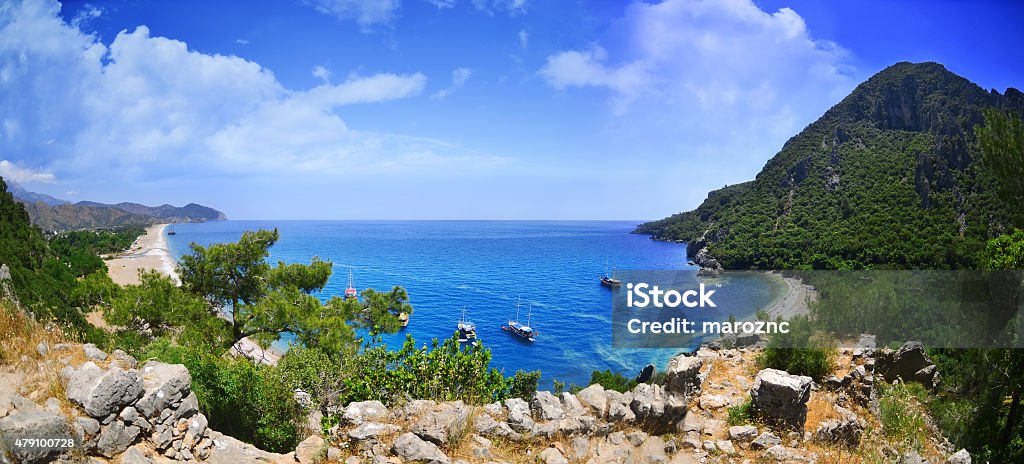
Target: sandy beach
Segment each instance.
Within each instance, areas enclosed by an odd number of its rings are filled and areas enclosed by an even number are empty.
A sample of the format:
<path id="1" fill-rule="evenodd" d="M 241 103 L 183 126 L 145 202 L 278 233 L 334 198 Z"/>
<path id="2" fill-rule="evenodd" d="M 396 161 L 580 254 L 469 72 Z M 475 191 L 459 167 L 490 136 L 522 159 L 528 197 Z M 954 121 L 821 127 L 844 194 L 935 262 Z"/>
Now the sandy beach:
<path id="1" fill-rule="evenodd" d="M 109 275 L 114 282 L 123 285 L 134 285 L 139 283 L 138 270 L 154 270 L 171 277 L 180 286 L 180 280 L 175 270 L 176 263 L 169 253 L 165 231 L 168 224 L 160 224 L 147 227 L 145 235 L 139 237 L 127 251 L 105 261 L 107 265 Z"/>
<path id="2" fill-rule="evenodd" d="M 784 277 L 780 274 L 776 273 L 771 273 L 783 280 L 787 286 L 787 293 L 783 298 L 767 311 L 769 315 L 772 319 L 779 316 L 786 320 L 798 315 L 810 315 L 808 303 L 817 300 L 817 291 L 812 287 L 805 284 L 798 279 L 790 277 Z"/>

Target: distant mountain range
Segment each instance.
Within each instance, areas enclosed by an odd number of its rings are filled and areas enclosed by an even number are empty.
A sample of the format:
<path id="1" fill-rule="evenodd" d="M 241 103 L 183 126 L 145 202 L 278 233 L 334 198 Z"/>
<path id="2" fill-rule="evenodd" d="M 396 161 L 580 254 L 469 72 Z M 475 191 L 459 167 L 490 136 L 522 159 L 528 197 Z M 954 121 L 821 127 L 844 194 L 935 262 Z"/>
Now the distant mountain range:
<path id="1" fill-rule="evenodd" d="M 226 220 L 226 215 L 222 212 L 206 206 L 190 203 L 182 207 L 176 207 L 168 204 L 152 207 L 134 203 L 124 202 L 116 204 L 107 204 L 89 201 L 73 203 L 47 195 L 28 191 L 13 181 L 7 181 L 9 188 L 15 199 L 24 205 L 32 223 L 45 231 L 55 231 L 92 228 L 114 227 L 132 225 L 147 225 L 171 222 L 203 222 L 213 220 Z"/>

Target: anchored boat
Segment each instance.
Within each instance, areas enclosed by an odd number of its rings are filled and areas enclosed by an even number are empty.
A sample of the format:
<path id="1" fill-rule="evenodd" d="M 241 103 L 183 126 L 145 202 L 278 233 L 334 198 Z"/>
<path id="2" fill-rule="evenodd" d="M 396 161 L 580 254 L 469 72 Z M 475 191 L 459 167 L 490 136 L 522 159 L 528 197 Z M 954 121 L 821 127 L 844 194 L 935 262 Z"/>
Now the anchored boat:
<path id="1" fill-rule="evenodd" d="M 477 337 L 475 324 L 473 322 L 469 321 L 466 315 L 466 309 L 464 306 L 462 316 L 458 324 L 459 336 L 459 342 L 475 342 Z"/>
<path id="2" fill-rule="evenodd" d="M 358 292 L 354 286 L 354 284 L 352 268 L 350 267 L 349 281 L 347 287 L 345 291 L 345 298 L 347 299 L 356 297 Z"/>
<path id="3" fill-rule="evenodd" d="M 515 320 L 509 320 L 507 326 L 502 326 L 502 330 L 508 331 L 512 334 L 530 342 L 534 342 L 539 333 L 529 326 L 532 314 L 532 303 L 528 314 L 528 319 L 526 324 L 520 323 L 518 319 L 520 307 L 521 297 L 519 302 L 517 301 L 516 309 L 517 311 Z"/>
<path id="4" fill-rule="evenodd" d="M 606 262 L 605 270 L 605 274 L 600 277 L 600 283 L 604 286 L 610 288 L 616 288 L 621 286 L 621 280 L 614 278 L 608 273 L 607 264 Z"/>

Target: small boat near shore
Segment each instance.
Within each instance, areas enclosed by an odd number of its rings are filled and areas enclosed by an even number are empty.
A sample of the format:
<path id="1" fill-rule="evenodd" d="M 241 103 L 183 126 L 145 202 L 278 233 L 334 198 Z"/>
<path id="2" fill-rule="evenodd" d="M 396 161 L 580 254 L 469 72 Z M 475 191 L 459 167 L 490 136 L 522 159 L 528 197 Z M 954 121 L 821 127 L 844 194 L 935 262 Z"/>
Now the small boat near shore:
<path id="1" fill-rule="evenodd" d="M 508 325 L 502 326 L 502 330 L 507 331 L 516 336 L 530 342 L 534 342 L 536 337 L 538 336 L 538 332 L 530 326 L 532 311 L 532 303 L 528 314 L 528 319 L 526 324 L 520 323 L 518 319 L 519 315 L 519 311 L 521 306 L 520 302 L 517 302 L 516 309 L 517 311 L 515 320 L 509 320 Z"/>
<path id="2" fill-rule="evenodd" d="M 468 319 L 466 315 L 467 310 L 464 306 L 462 316 L 457 325 L 459 332 L 459 342 L 465 343 L 468 342 L 475 343 L 477 337 L 475 324 Z"/>
<path id="3" fill-rule="evenodd" d="M 398 318 L 400 325 L 404 328 L 408 326 L 409 322 L 409 316 L 406 312 L 401 312 L 398 316 Z"/>
<path id="4" fill-rule="evenodd" d="M 176 230 L 175 232 L 173 228 L 168 227 L 167 235 L 171 236 L 176 235 Z"/>

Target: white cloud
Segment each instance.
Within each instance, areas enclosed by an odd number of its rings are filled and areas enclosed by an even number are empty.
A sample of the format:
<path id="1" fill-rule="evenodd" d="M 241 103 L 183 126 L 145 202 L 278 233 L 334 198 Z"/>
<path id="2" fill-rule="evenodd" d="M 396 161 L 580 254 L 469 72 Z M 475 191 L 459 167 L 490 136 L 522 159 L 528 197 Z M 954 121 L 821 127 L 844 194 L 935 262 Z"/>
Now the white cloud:
<path id="1" fill-rule="evenodd" d="M 492 15 L 500 12 L 509 14 L 513 16 L 517 16 L 526 13 L 529 0 L 472 0 L 472 4 L 476 9 Z"/>
<path id="2" fill-rule="evenodd" d="M 518 38 L 520 46 L 524 49 L 528 47 L 529 39 L 529 32 L 523 29 L 518 32 Z"/>
<path id="3" fill-rule="evenodd" d="M 663 160 L 657 174 L 652 173 L 651 184 L 661 184 L 666 196 L 691 197 L 680 190 L 678 178 L 689 176 L 688 186 L 703 190 L 750 178 L 783 143 L 847 94 L 855 86 L 850 54 L 835 43 L 812 37 L 800 15 L 788 8 L 766 13 L 750 0 L 666 0 L 657 4 L 638 1 L 629 4 L 613 29 L 615 34 L 588 46 L 551 54 L 538 73 L 549 85 L 572 96 L 585 87 L 603 94 L 609 108 L 608 124 L 614 147 L 634 153 L 659 153 Z"/>
<path id="4" fill-rule="evenodd" d="M 303 0 L 304 3 L 314 8 L 321 13 L 333 16 L 341 21 L 353 20 L 365 31 L 372 30 L 373 26 L 389 24 L 394 18 L 401 5 L 401 0 Z"/>
<path id="5" fill-rule="evenodd" d="M 332 75 L 331 71 L 325 67 L 319 65 L 314 67 L 312 71 L 312 75 L 320 79 L 325 83 L 329 83 L 330 79 Z"/>
<path id="6" fill-rule="evenodd" d="M 38 183 L 55 183 L 57 179 L 53 173 L 38 169 L 27 168 L 11 162 L 7 160 L 0 160 L 0 177 L 11 180 L 19 184 Z"/>
<path id="7" fill-rule="evenodd" d="M 472 69 L 464 67 L 459 67 L 452 71 L 452 85 L 431 95 L 431 98 L 440 100 L 448 96 L 464 86 L 465 82 L 471 77 L 474 71 Z"/>
<path id="8" fill-rule="evenodd" d="M 236 43 L 240 45 L 248 45 L 249 43 L 250 42 L 246 39 L 244 39 L 238 38 L 240 39 L 236 39 L 235 42 Z"/>
<path id="9" fill-rule="evenodd" d="M 80 27 L 86 24 L 92 20 L 101 16 L 104 13 L 102 9 L 91 4 L 85 4 L 72 20 L 71 24 L 76 27 Z"/>
<path id="10" fill-rule="evenodd" d="M 59 19 L 56 1 L 28 1 L 0 4 L 0 116 L 0 153 L 17 153 L 15 160 L 48 169 L 36 172 L 5 161 L 5 168 L 24 177 L 35 172 L 34 181 L 83 179 L 101 172 L 117 172 L 124 180 L 205 176 L 332 174 L 363 166 L 385 166 L 388 161 L 423 153 L 464 163 L 467 153 L 427 141 L 410 142 L 398 135 L 365 133 L 349 127 L 338 113 L 347 105 L 387 102 L 421 95 L 428 79 L 421 73 L 352 75 L 334 86 L 325 80 L 330 75 L 316 70 L 325 83 L 306 90 L 284 88 L 271 71 L 254 62 L 234 56 L 211 55 L 192 50 L 183 42 L 151 35 L 145 26 L 119 33 L 108 46 Z M 488 166 L 492 161 L 481 155 L 479 166 Z"/>
<path id="11" fill-rule="evenodd" d="M 453 8 L 455 5 L 455 0 L 426 0 L 427 2 L 432 4 L 439 9 L 444 9 Z"/>

